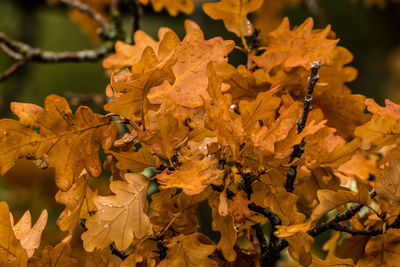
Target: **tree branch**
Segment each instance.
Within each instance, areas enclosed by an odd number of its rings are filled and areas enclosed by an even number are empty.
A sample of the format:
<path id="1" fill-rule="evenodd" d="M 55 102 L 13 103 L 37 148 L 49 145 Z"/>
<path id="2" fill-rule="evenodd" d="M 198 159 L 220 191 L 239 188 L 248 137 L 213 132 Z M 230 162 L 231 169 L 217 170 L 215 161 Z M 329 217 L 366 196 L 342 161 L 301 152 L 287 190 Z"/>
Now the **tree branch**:
<path id="1" fill-rule="evenodd" d="M 306 95 L 304 100 L 303 111 L 302 117 L 297 121 L 298 134 L 302 132 L 306 125 L 308 115 L 311 110 L 311 106 L 312 96 L 316 82 L 317 83 L 319 79 L 318 71 L 322 64 L 318 61 L 314 61 L 310 68 L 311 68 L 311 74 L 308 80 L 308 86 Z M 294 184 L 297 174 L 297 165 L 291 165 L 288 170 L 286 179 L 285 188 L 287 192 L 294 192 Z M 304 137 L 300 144 L 295 145 L 293 151 L 290 156 L 290 163 L 296 158 L 300 158 L 304 152 L 304 150 L 306 143 Z"/>
<path id="2" fill-rule="evenodd" d="M 72 52 L 59 52 L 47 51 L 32 47 L 27 44 L 14 40 L 4 34 L 5 33 L 0 32 L 0 48 L 11 58 L 18 60 L 10 68 L 0 75 L 0 81 L 3 81 L 12 75 L 23 66 L 26 62 L 31 61 L 45 63 L 79 62 L 96 61 L 101 59 L 111 51 L 111 49 L 105 46 L 101 46 L 97 48 L 90 50 L 84 50 Z"/>
<path id="3" fill-rule="evenodd" d="M 79 1 L 73 0 L 60 0 L 60 2 L 65 4 L 72 8 L 74 8 L 88 15 L 94 20 L 98 23 L 101 28 L 103 33 L 105 33 L 109 30 L 110 26 L 110 25 L 106 19 L 99 13 L 90 7 L 90 6 L 83 3 Z"/>

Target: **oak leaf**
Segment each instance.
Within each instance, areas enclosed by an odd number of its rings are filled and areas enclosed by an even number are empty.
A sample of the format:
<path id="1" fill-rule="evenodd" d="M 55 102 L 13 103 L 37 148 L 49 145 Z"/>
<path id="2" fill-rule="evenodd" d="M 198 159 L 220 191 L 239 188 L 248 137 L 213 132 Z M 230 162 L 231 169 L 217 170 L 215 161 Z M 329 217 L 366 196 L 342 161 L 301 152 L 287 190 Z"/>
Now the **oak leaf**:
<path id="1" fill-rule="evenodd" d="M 307 234 L 308 233 L 298 232 L 291 236 L 285 237 L 289 244 L 289 253 L 292 258 L 297 261 L 302 265 L 304 266 L 308 266 L 310 265 L 312 261 L 312 257 L 310 249 L 311 244 L 314 243 L 314 238 Z"/>
<path id="2" fill-rule="evenodd" d="M 153 240 L 147 239 L 145 241 L 141 242 L 138 246 L 136 251 L 132 253 L 121 263 L 120 267 L 142 266 L 142 264 L 146 266 L 147 267 L 152 267 L 156 266 L 159 256 L 156 252 L 158 251 L 158 247 L 157 246 L 158 242 Z"/>
<path id="3" fill-rule="evenodd" d="M 316 221 L 323 217 L 329 211 L 351 202 L 355 203 L 359 203 L 368 206 L 370 205 L 372 200 L 367 189 L 363 186 L 361 186 L 358 192 L 341 190 L 336 192 L 331 190 L 318 190 L 317 194 L 319 202 L 319 204 L 314 210 L 311 216 L 311 221 Z"/>
<path id="4" fill-rule="evenodd" d="M 283 20 L 280 26 L 274 31 L 268 34 L 267 39 L 268 45 L 265 52 L 261 55 L 252 57 L 256 64 L 268 71 L 274 67 L 282 64 L 282 65 L 285 70 L 289 70 L 295 67 L 302 67 L 306 69 L 309 69 L 312 62 L 318 60 L 324 65 L 329 65 L 333 64 L 333 59 L 337 56 L 336 45 L 339 39 L 333 40 L 328 37 L 331 31 L 330 26 L 328 26 L 323 31 L 313 31 L 313 27 L 314 23 L 312 18 L 308 18 L 303 24 L 291 31 L 288 18 L 286 16 Z"/>
<path id="5" fill-rule="evenodd" d="M 29 211 L 26 211 L 18 222 L 13 226 L 13 230 L 17 239 L 20 240 L 22 246 L 27 252 L 29 257 L 32 257 L 36 249 L 40 247 L 42 233 L 47 223 L 48 214 L 47 210 L 43 210 L 36 223 L 32 227 L 31 222 L 31 215 Z M 14 220 L 11 214 L 11 221 Z"/>
<path id="6" fill-rule="evenodd" d="M 148 47 L 144 50 L 139 62 L 132 66 L 132 70 L 129 79 L 131 81 L 118 80 L 118 76 L 113 76 L 111 79 L 111 86 L 115 92 L 114 101 L 106 104 L 104 109 L 115 113 L 126 118 L 134 121 L 140 118 L 144 123 L 144 115 L 149 109 L 149 104 L 147 96 L 151 88 L 160 85 L 165 81 L 173 84 L 175 78 L 170 66 L 175 64 L 176 60 L 171 57 L 172 55 L 161 62 L 159 62 L 152 48 Z"/>
<path id="7" fill-rule="evenodd" d="M 110 124 L 110 119 L 94 113 L 87 107 L 82 106 L 73 114 L 64 98 L 54 95 L 50 95 L 45 100 L 45 109 L 36 105 L 23 103 L 11 103 L 12 110 L 21 120 L 4 119 L 0 121 L 0 127 L 2 134 L 0 141 L 0 173 L 3 174 L 12 167 L 17 159 L 25 157 L 39 159 L 44 156 L 49 158 L 49 166 L 55 168 L 55 180 L 58 188 L 64 191 L 68 190 L 72 185 L 75 177 L 85 168 L 91 176 L 96 177 L 101 174 L 101 166 L 98 154 L 100 144 L 106 149 L 111 146 L 116 136 L 117 130 L 114 124 Z"/>
<path id="8" fill-rule="evenodd" d="M 263 0 L 221 0 L 220 2 L 203 4 L 203 9 L 205 13 L 213 19 L 216 20 L 222 19 L 227 30 L 234 33 L 239 37 L 248 36 L 252 34 L 254 30 L 253 26 L 247 18 L 248 13 L 253 12 L 260 8 L 263 3 Z"/>
<path id="9" fill-rule="evenodd" d="M 140 141 L 149 146 L 159 157 L 170 158 L 174 155 L 175 148 L 184 141 L 187 137 L 189 129 L 181 119 L 177 115 L 179 111 L 180 107 L 166 97 L 164 99 L 160 107 L 157 111 L 150 110 L 145 116 L 146 131 L 140 131 L 138 134 Z"/>
<path id="10" fill-rule="evenodd" d="M 199 158 L 199 154 L 193 154 L 186 158 L 184 157 L 179 157 L 182 164 L 181 166 L 177 167 L 177 169 L 172 171 L 166 169 L 161 173 L 156 176 L 158 182 L 162 185 L 161 188 L 182 188 L 184 193 L 188 195 L 193 195 L 201 193 L 208 184 L 213 183 L 218 184 L 223 172 L 222 170 L 218 170 L 218 160 L 214 159 L 210 159 L 209 157 Z"/>
<path id="11" fill-rule="evenodd" d="M 78 265 L 77 260 L 71 257 L 72 251 L 70 244 L 67 242 L 62 241 L 54 247 L 49 246 L 45 246 L 41 253 L 43 255 L 40 259 L 36 257 L 29 258 L 28 267 L 77 267 Z"/>
<path id="12" fill-rule="evenodd" d="M 179 1 L 173 0 L 140 0 L 140 3 L 147 6 L 150 1 L 152 5 L 154 10 L 154 11 L 159 12 L 165 7 L 165 8 L 171 16 L 177 16 L 178 12 L 180 11 L 186 14 L 190 14 L 194 11 L 194 7 L 193 0 L 183 0 Z"/>
<path id="13" fill-rule="evenodd" d="M 6 202 L 0 202 L 0 266 L 25 266 L 28 260 L 28 256 L 27 252 L 21 244 L 21 243 L 17 238 L 12 226 L 9 207 Z"/>
<path id="14" fill-rule="evenodd" d="M 342 267 L 354 267 L 355 265 L 352 259 L 343 259 L 330 255 L 329 254 L 325 260 L 322 260 L 318 258 L 319 257 L 313 255 L 312 257 L 313 259 L 313 264 L 317 267 L 329 267 L 333 266 Z"/>
<path id="15" fill-rule="evenodd" d="M 148 97 L 150 104 L 161 104 L 163 97 L 168 96 L 174 102 L 179 105 L 189 108 L 195 108 L 203 105 L 203 99 L 209 99 L 207 88 L 208 82 L 207 65 L 212 61 L 217 68 L 223 69 L 227 64 L 227 55 L 233 50 L 234 46 L 233 41 L 226 41 L 219 37 L 208 40 L 204 40 L 204 35 L 200 28 L 196 29 L 192 26 L 181 43 L 177 44 L 174 57 L 178 59 L 177 63 L 172 68 L 176 80 L 172 85 L 165 82 L 159 86 L 153 87 L 150 91 Z M 193 89 L 195 85 L 196 90 Z"/>
<path id="16" fill-rule="evenodd" d="M 133 172 L 142 172 L 145 168 L 150 167 L 157 167 L 160 165 L 158 156 L 153 155 L 153 151 L 149 147 L 142 145 L 142 147 L 136 152 L 131 151 L 127 152 L 122 151 L 118 152 L 110 152 L 117 160 L 116 167 L 122 170 L 129 170 Z"/>
<path id="17" fill-rule="evenodd" d="M 384 146 L 393 144 L 397 143 L 399 139 L 400 129 L 400 125 L 398 122 L 399 116 L 397 112 L 400 106 L 392 102 L 386 101 L 386 108 L 379 107 L 372 99 L 368 99 L 364 102 L 366 102 L 368 110 L 373 113 L 372 118 L 365 124 L 356 128 L 355 131 L 355 135 L 361 138 L 362 140 L 361 148 L 365 150 L 375 147 L 378 149 Z"/>
<path id="18" fill-rule="evenodd" d="M 205 236 L 199 233 L 194 233 L 189 235 L 179 235 L 174 237 L 170 239 L 167 245 L 168 248 L 167 253 L 167 257 L 156 266 L 163 267 L 175 266 L 190 267 L 201 267 L 218 266 L 218 264 L 210 258 L 208 256 L 212 254 L 217 247 Z"/>
<path id="19" fill-rule="evenodd" d="M 383 212 L 388 213 L 392 215 L 397 215 L 400 211 L 400 193 L 398 189 L 400 185 L 400 160 L 392 157 L 389 162 L 389 166 L 385 166 L 384 170 L 376 176 L 375 190 L 379 199 L 380 208 L 381 208 Z"/>
<path id="20" fill-rule="evenodd" d="M 237 237 L 237 232 L 234 227 L 234 220 L 231 214 L 222 215 L 219 213 L 220 199 L 217 194 L 212 194 L 208 199 L 208 203 L 212 210 L 212 229 L 215 231 L 220 231 L 221 237 L 217 245 L 217 246 L 221 251 L 226 260 L 231 262 L 236 259 L 237 255 L 234 249 Z M 226 193 L 222 191 L 221 195 Z"/>
<path id="21" fill-rule="evenodd" d="M 382 235 L 374 236 L 370 238 L 365 248 L 365 253 L 358 261 L 356 266 L 362 267 L 383 266 L 397 266 L 400 259 L 400 255 L 398 252 L 400 248 L 400 234 L 398 229 L 390 229 Z"/>
<path id="22" fill-rule="evenodd" d="M 290 226 L 282 225 L 278 225 L 274 226 L 278 229 L 273 233 L 278 237 L 282 237 L 283 238 L 287 237 L 292 236 L 298 233 L 306 233 L 310 228 L 312 221 L 310 221 L 300 224 L 288 225 Z"/>
<path id="23" fill-rule="evenodd" d="M 243 223 L 246 219 L 246 218 L 250 216 L 250 211 L 248 207 L 248 206 L 251 202 L 252 201 L 248 200 L 246 192 L 240 191 L 233 197 L 232 201 L 229 206 L 229 211 L 232 215 L 234 217 L 235 221 L 239 223 Z"/>
<path id="24" fill-rule="evenodd" d="M 81 209 L 84 204 L 85 199 L 88 189 L 88 177 L 87 173 L 82 173 L 76 180 L 72 187 L 67 191 L 58 191 L 55 197 L 57 203 L 65 205 L 65 209 L 60 215 L 56 223 L 58 227 L 62 231 L 68 231 L 69 234 L 72 234 L 79 219 L 81 214 Z"/>
<path id="25" fill-rule="evenodd" d="M 130 45 L 125 43 L 121 41 L 116 41 L 115 46 L 115 53 L 107 57 L 103 62 L 103 66 L 105 69 L 118 70 L 123 69 L 121 68 L 132 66 L 139 62 L 145 49 L 150 46 L 155 52 L 157 55 L 160 42 L 168 32 L 172 32 L 170 29 L 161 27 L 158 32 L 159 42 L 156 41 L 151 37 L 143 31 L 139 30 L 134 33 L 134 45 Z"/>
<path id="26" fill-rule="evenodd" d="M 152 231 L 149 219 L 146 214 L 147 210 L 147 189 L 149 182 L 146 177 L 140 174 L 135 174 L 129 173 L 125 175 L 125 181 L 111 181 L 110 188 L 116 195 L 108 196 L 97 196 L 94 200 L 98 210 L 95 215 L 86 220 L 85 226 L 89 229 L 81 235 L 86 250 L 90 252 L 97 248 L 102 249 L 108 246 L 114 241 L 118 250 L 124 250 L 128 248 L 134 237 L 139 239 L 145 236 Z"/>

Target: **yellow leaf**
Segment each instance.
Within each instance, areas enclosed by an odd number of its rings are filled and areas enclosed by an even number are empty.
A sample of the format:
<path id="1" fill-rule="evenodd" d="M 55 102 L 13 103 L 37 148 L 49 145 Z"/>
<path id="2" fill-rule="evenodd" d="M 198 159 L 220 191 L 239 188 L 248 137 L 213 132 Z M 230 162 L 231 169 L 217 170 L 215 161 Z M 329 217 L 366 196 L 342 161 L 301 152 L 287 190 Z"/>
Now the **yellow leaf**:
<path id="1" fill-rule="evenodd" d="M 43 258 L 33 257 L 29 259 L 28 266 L 31 267 L 78 267 L 77 259 L 71 258 L 72 250 L 70 244 L 66 242 L 61 242 L 54 247 L 49 246 L 45 246 L 41 253 Z"/>
<path id="2" fill-rule="evenodd" d="M 185 13 L 186 14 L 190 14 L 192 13 L 194 9 L 194 5 L 192 1 L 193 0 L 182 0 L 178 1 L 174 0 L 140 0 L 141 4 L 147 5 L 150 1 L 153 6 L 154 11 L 159 12 L 165 7 L 165 8 L 171 16 L 177 16 L 178 12 L 180 11 Z"/>

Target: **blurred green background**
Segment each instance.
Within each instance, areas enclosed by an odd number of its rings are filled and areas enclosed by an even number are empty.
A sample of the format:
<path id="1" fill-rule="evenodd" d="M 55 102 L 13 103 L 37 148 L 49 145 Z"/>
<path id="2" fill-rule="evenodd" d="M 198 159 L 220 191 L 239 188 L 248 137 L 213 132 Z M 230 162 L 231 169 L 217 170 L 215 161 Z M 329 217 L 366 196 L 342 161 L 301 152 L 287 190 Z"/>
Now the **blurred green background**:
<path id="1" fill-rule="evenodd" d="M 317 28 L 323 28 L 330 23 L 340 39 L 340 45 L 349 49 L 354 54 L 354 60 L 351 65 L 359 70 L 358 78 L 348 85 L 354 93 L 360 93 L 376 99 L 381 105 L 386 97 L 396 102 L 400 102 L 400 4 L 388 3 L 386 7 L 366 6 L 365 2 L 348 0 L 321 0 L 317 1 L 279 0 L 284 3 L 276 17 L 288 16 L 292 25 L 299 25 L 308 17 L 313 17 Z M 28 102 L 43 105 L 44 98 L 51 93 L 65 96 L 69 93 L 88 94 L 86 93 L 104 94 L 108 79 L 100 61 L 93 63 L 64 63 L 56 64 L 28 63 L 19 71 L 0 85 L 0 118 L 13 117 L 8 107 L 11 101 Z M 49 5 L 43 0 L 0 0 L 0 31 L 11 37 L 39 48 L 56 51 L 89 49 L 96 46 L 83 32 L 79 25 L 72 21 L 65 6 L 61 5 Z M 53 170 L 43 171 L 34 167 L 30 161 L 19 161 L 16 166 L 0 180 L 0 201 L 7 201 L 16 217 L 20 217 L 25 210 L 30 209 L 35 222 L 43 207 L 50 210 L 49 225 L 54 226 L 45 230 L 43 238 L 50 244 L 55 244 L 63 235 L 54 228 L 57 217 L 62 210 L 62 206 L 54 203 L 54 196 L 57 191 L 53 181 Z M 239 41 L 234 35 L 227 32 L 221 21 L 214 21 L 207 17 L 201 8 L 201 1 L 197 0 L 195 12 L 191 15 L 180 14 L 176 17 L 170 17 L 166 11 L 155 14 L 151 7 L 143 7 L 143 15 L 140 22 L 141 29 L 156 38 L 159 27 L 170 27 L 182 37 L 184 33 L 183 22 L 187 17 L 200 24 L 207 38 L 218 36 Z M 13 61 L 0 51 L 0 73 L 12 65 Z M 235 50 L 230 57 L 230 62 L 235 65 L 245 62 L 245 57 Z M 318 4 L 318 11 L 309 7 L 310 2 Z M 102 112 L 101 108 L 92 105 L 96 112 Z M 271 29 L 277 25 L 269 25 Z M 202 229 L 207 232 L 207 226 Z M 271 2 L 278 0 L 264 0 Z"/>

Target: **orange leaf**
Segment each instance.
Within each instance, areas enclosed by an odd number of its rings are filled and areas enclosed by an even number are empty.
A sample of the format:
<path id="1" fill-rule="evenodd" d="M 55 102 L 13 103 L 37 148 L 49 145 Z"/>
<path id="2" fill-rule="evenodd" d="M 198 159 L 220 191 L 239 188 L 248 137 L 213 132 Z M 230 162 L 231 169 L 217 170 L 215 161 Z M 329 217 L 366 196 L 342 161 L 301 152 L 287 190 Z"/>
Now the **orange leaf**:
<path id="1" fill-rule="evenodd" d="M 255 11 L 260 8 L 263 3 L 263 0 L 221 0 L 220 2 L 214 3 L 209 3 L 203 4 L 203 9 L 206 14 L 215 20 L 222 19 L 227 30 L 234 33 L 240 37 L 245 36 L 249 36 L 253 33 L 254 29 L 252 25 L 246 16 L 250 13 Z"/>
<path id="2" fill-rule="evenodd" d="M 72 186 L 74 179 L 85 168 L 91 176 L 96 177 L 101 174 L 101 166 L 98 154 L 100 144 L 106 149 L 112 145 L 116 136 L 117 130 L 114 124 L 110 124 L 109 118 L 93 113 L 88 107 L 80 106 L 74 116 L 64 98 L 51 94 L 45 101 L 45 109 L 32 104 L 12 103 L 11 107 L 14 113 L 19 117 L 20 121 L 5 119 L 0 121 L 2 136 L 0 140 L 0 173 L 3 174 L 14 165 L 15 160 L 25 157 L 39 159 L 43 157 L 49 160 L 48 166 L 55 167 L 55 179 L 58 187 L 65 192 Z"/>
<path id="3" fill-rule="evenodd" d="M 235 221 L 239 223 L 243 223 L 246 219 L 246 218 L 250 216 L 250 211 L 248 207 L 248 206 L 251 202 L 252 201 L 248 200 L 246 192 L 240 191 L 233 197 L 233 201 L 230 203 L 229 207 L 229 211 L 232 215 L 234 217 Z"/>
<path id="4" fill-rule="evenodd" d="M 125 176 L 126 181 L 112 181 L 110 185 L 111 190 L 116 195 L 108 196 L 99 196 L 95 197 L 94 202 L 98 209 L 95 215 L 86 220 L 85 226 L 89 229 L 81 235 L 86 250 L 90 252 L 97 248 L 102 249 L 108 246 L 113 242 L 115 242 L 116 247 L 121 250 L 127 249 L 131 243 L 134 237 L 139 239 L 145 236 L 152 231 L 149 219 L 146 214 L 147 210 L 147 189 L 149 182 L 144 175 L 128 173 Z"/>

